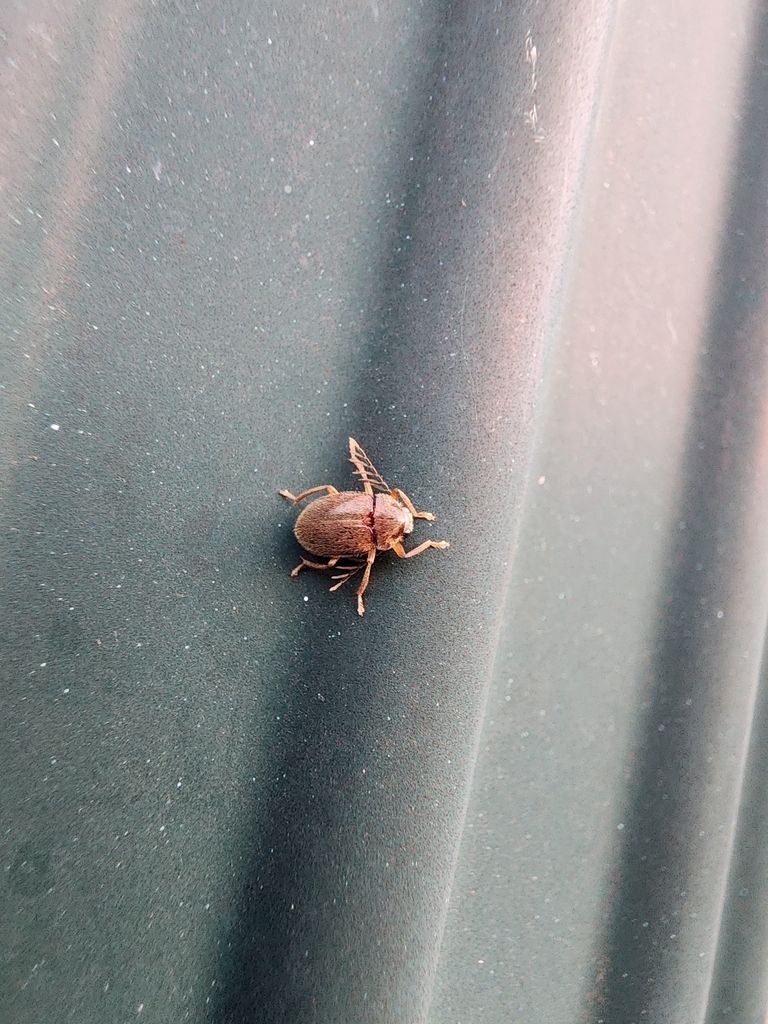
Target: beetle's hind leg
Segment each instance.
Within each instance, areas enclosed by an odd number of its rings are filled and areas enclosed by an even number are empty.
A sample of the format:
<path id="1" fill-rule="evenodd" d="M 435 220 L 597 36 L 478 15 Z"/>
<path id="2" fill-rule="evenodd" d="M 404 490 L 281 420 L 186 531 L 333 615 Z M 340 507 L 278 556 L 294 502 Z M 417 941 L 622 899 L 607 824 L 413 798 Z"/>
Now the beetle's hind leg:
<path id="1" fill-rule="evenodd" d="M 325 564 L 315 563 L 303 558 L 301 562 L 291 573 L 291 577 L 296 577 L 303 568 L 306 567 L 321 570 L 334 567 L 338 561 L 340 556 L 336 556 L 327 563 Z"/>
<path id="2" fill-rule="evenodd" d="M 335 495 L 339 493 L 337 489 L 331 485 L 322 485 L 307 490 L 296 496 L 286 490 L 279 490 L 278 493 L 282 496 L 290 500 L 295 504 L 312 494 L 325 491 L 330 495 Z"/>
<path id="3" fill-rule="evenodd" d="M 357 599 L 357 611 L 361 617 L 364 613 L 364 606 L 362 598 L 363 593 L 367 587 L 369 580 L 371 568 L 376 555 L 376 550 L 374 547 L 368 554 L 365 563 L 362 562 L 351 566 L 339 566 L 341 573 L 332 577 L 335 580 L 340 580 L 329 590 L 332 592 L 338 589 L 361 569 L 365 565 L 365 569 L 362 581 L 356 593 Z"/>
<path id="4" fill-rule="evenodd" d="M 334 575 L 332 579 L 340 581 L 331 587 L 329 592 L 333 592 L 338 589 L 361 569 L 363 564 L 361 561 L 360 563 L 350 566 L 337 566 L 341 571 L 339 575 Z"/>

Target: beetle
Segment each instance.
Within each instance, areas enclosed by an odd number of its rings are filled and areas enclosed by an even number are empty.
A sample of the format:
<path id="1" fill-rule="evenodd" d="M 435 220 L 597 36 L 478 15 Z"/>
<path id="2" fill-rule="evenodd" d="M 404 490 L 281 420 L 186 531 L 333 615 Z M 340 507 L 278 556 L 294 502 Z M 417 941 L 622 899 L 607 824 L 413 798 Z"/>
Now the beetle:
<path id="1" fill-rule="evenodd" d="M 445 549 L 449 547 L 449 542 L 426 540 L 408 552 L 403 548 L 403 539 L 412 533 L 415 519 L 435 520 L 431 512 L 418 512 L 404 492 L 389 487 L 354 438 L 349 438 L 350 459 L 363 483 L 363 491 L 339 491 L 331 485 L 322 485 L 308 489 L 297 496 L 286 490 L 279 490 L 279 494 L 295 504 L 312 495 L 325 491 L 327 495 L 317 499 L 302 510 L 295 524 L 294 533 L 301 546 L 312 555 L 326 557 L 329 561 L 323 564 L 302 557 L 302 562 L 290 573 L 293 578 L 305 567 L 316 569 L 338 568 L 341 573 L 331 578 L 340 581 L 329 589 L 335 591 L 365 566 L 362 580 L 356 593 L 358 615 L 364 615 L 363 594 L 368 584 L 372 565 L 378 551 L 392 550 L 401 558 L 410 558 L 429 548 Z M 338 565 L 340 559 L 354 563 L 350 565 Z"/>

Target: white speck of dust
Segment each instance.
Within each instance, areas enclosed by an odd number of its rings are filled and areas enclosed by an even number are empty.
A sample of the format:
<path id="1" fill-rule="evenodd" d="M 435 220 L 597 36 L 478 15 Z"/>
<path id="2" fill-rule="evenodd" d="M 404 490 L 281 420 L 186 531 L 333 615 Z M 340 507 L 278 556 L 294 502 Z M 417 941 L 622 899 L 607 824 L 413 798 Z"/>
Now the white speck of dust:
<path id="1" fill-rule="evenodd" d="M 303 599 L 306 602 L 308 602 L 309 599 L 308 596 L 305 595 Z"/>
<path id="2" fill-rule="evenodd" d="M 50 429 L 54 431 L 58 431 L 60 429 L 60 425 L 55 423 L 54 423 L 50 425 Z"/>

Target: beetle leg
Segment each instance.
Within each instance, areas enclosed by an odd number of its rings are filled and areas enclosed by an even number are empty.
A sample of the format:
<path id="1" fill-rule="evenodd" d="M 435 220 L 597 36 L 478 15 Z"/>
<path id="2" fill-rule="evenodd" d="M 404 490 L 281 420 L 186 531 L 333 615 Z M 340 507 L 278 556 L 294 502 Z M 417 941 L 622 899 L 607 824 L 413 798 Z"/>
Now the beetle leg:
<path id="1" fill-rule="evenodd" d="M 343 584 L 359 571 L 362 567 L 362 563 L 352 566 L 338 566 L 342 571 L 340 575 L 333 576 L 332 578 L 341 581 L 330 588 L 329 592 L 333 592 L 340 588 Z"/>
<path id="2" fill-rule="evenodd" d="M 372 565 L 376 555 L 376 549 L 372 548 L 368 553 L 365 571 L 360 586 L 357 591 L 357 607 L 358 615 L 362 616 L 364 613 L 364 608 L 362 595 L 368 584 Z"/>
<path id="3" fill-rule="evenodd" d="M 450 546 L 448 541 L 438 541 L 426 540 L 413 549 L 406 552 L 401 541 L 394 544 L 392 550 L 401 558 L 409 558 L 414 556 L 429 548 L 445 549 Z"/>
<path id="4" fill-rule="evenodd" d="M 302 492 L 299 496 L 294 496 L 291 492 L 284 490 L 277 491 L 280 495 L 295 503 L 299 502 L 310 495 L 322 491 L 327 491 L 331 496 L 339 493 L 337 489 L 331 485 L 321 485 Z"/>
<path id="5" fill-rule="evenodd" d="M 433 521 L 435 517 L 431 512 L 417 512 L 411 501 L 405 493 L 397 489 L 395 489 L 390 492 L 391 497 L 396 499 L 402 501 L 411 513 L 414 518 L 423 519 L 430 521 Z"/>
<path id="6" fill-rule="evenodd" d="M 337 556 L 333 558 L 326 564 L 315 563 L 303 558 L 301 563 L 291 573 L 291 577 L 296 577 L 301 570 L 305 567 L 321 570 L 334 567 L 338 561 L 340 556 Z"/>

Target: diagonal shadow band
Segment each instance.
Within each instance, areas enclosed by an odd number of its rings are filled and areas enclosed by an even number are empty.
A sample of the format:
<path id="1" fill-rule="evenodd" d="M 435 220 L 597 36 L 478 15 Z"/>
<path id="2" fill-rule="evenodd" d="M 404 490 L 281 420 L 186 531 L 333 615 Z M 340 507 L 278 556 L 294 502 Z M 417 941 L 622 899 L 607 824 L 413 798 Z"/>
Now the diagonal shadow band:
<path id="1" fill-rule="evenodd" d="M 405 563 L 394 565 L 377 558 L 363 620 L 354 615 L 353 585 L 312 604 L 292 662 L 280 686 L 285 697 L 270 756 L 272 780 L 261 784 L 262 802 L 254 808 L 253 843 L 233 872 L 240 890 L 229 933 L 221 937 L 221 986 L 209 1016 L 218 1023 L 258 1020 L 414 1020 L 423 1017 L 428 996 L 428 968 L 434 958 L 437 931 L 457 827 L 452 775 L 436 737 L 453 733 L 453 745 L 460 747 L 472 731 L 460 693 L 445 694 L 446 656 L 443 647 L 448 623 L 423 631 L 435 612 L 411 608 L 398 590 Z M 377 321 L 388 326 L 368 338 L 362 367 L 350 393 L 351 429 L 387 479 L 427 505 L 397 474 L 421 443 L 420 459 L 425 463 L 429 441 L 412 428 L 440 414 L 431 403 L 443 401 L 439 393 L 430 395 L 410 424 L 393 424 L 392 412 L 406 380 L 411 386 L 429 340 L 408 339 L 407 353 L 391 342 L 404 318 L 402 281 L 407 277 L 418 210 L 419 177 L 429 172 L 429 91 L 436 88 L 445 59 L 446 35 L 455 29 L 443 9 L 433 58 L 411 103 L 411 123 L 402 126 L 400 198 L 385 238 Z M 471 691 L 478 672 L 465 642 L 461 665 L 453 664 L 451 673 L 464 671 Z M 436 505 L 443 505 L 451 489 L 446 477 L 430 482 Z M 432 582 L 447 567 L 426 561 L 418 567 Z M 353 487 L 350 467 L 345 464 L 336 486 Z M 338 436 L 337 451 L 346 454 L 347 436 Z M 446 619 L 444 598 L 436 616 Z M 447 790 L 433 789 L 437 777 Z M 393 387 L 392 367 L 400 377 Z"/>
<path id="2" fill-rule="evenodd" d="M 527 322 L 522 309 L 549 309 L 562 255 L 563 196 L 564 170 L 579 166 L 579 154 L 537 146 L 517 99 L 529 95 L 531 68 L 525 61 L 523 11 L 463 3 L 433 8 L 435 46 L 402 131 L 401 186 L 397 212 L 384 233 L 381 280 L 372 321 L 384 325 L 368 339 L 350 392 L 351 430 L 387 480 L 439 517 L 433 532 L 422 524 L 413 539 L 449 538 L 450 552 L 427 552 L 409 564 L 378 558 L 366 598 L 366 616 L 358 620 L 348 589 L 309 606 L 296 641 L 295 656 L 279 685 L 284 698 L 258 806 L 254 807 L 251 844 L 233 870 L 237 897 L 229 930 L 221 937 L 220 990 L 208 1016 L 219 1024 L 255 1020 L 422 1021 L 427 1012 L 487 681 L 490 676 L 533 428 L 546 324 Z M 583 146 L 585 135 L 571 126 L 570 138 Z M 337 437 L 338 452 L 346 452 L 346 436 Z M 571 100 L 564 82 L 561 105 Z"/>

